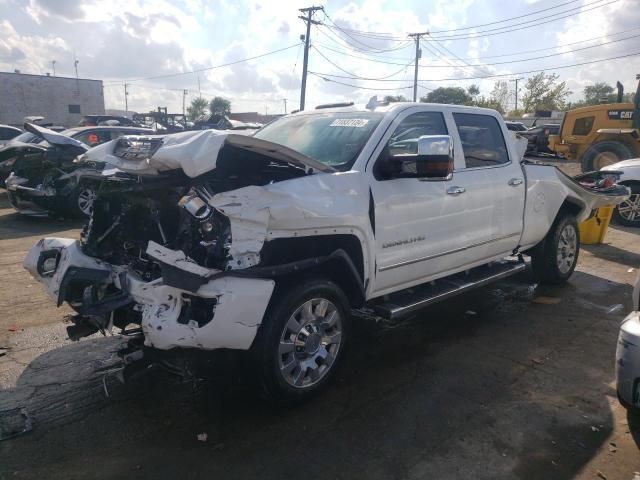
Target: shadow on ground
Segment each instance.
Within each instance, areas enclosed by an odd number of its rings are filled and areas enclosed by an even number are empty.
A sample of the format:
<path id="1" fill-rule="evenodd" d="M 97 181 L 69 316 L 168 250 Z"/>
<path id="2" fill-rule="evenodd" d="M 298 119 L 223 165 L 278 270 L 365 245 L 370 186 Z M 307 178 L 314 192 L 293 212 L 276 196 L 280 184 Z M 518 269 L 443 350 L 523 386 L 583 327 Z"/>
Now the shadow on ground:
<path id="1" fill-rule="evenodd" d="M 67 345 L 39 356 L 25 369 L 15 389 L 0 391 L 1 409 L 25 407 L 35 423 L 33 432 L 0 443 L 0 473 L 15 478 L 174 478 L 178 477 L 245 478 L 307 478 L 573 478 L 613 431 L 611 406 L 616 394 L 608 385 L 613 376 L 613 361 L 619 316 L 606 314 L 612 303 L 625 303 L 629 287 L 577 272 L 567 287 L 537 288 L 525 274 L 431 308 L 411 320 L 392 326 L 354 321 L 350 354 L 333 387 L 307 404 L 288 410 L 273 409 L 256 398 L 243 356 L 220 352 L 206 381 L 184 383 L 157 373 L 133 386 L 121 386 L 111 373 L 119 338 L 100 338 Z M 199 433 L 208 433 L 206 443 L 195 439 Z"/>
<path id="2" fill-rule="evenodd" d="M 57 219 L 46 217 L 45 218 L 25 216 L 14 211 L 0 216 L 0 239 L 20 238 L 38 235 L 46 235 L 52 232 L 59 232 L 65 230 L 77 229 L 82 227 L 83 221 L 75 219 Z M 0 189 L 0 209 L 12 209 L 5 190 Z"/>

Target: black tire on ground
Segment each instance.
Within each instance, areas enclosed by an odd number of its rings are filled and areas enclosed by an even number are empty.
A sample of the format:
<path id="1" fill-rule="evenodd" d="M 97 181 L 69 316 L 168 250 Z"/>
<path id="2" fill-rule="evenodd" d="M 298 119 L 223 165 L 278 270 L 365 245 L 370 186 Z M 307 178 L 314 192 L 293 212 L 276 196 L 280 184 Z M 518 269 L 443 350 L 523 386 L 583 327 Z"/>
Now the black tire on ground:
<path id="1" fill-rule="evenodd" d="M 70 192 L 67 198 L 65 211 L 64 213 L 75 218 L 86 218 L 90 217 L 93 209 L 92 203 L 95 199 L 96 189 L 92 184 L 85 184 L 83 185 L 79 185 Z"/>
<path id="2" fill-rule="evenodd" d="M 611 140 L 609 141 L 603 141 L 590 146 L 584 154 L 581 159 L 582 168 L 583 172 L 588 172 L 601 169 L 602 167 L 624 160 L 629 159 L 633 157 L 633 150 L 623 142 Z"/>
<path id="3" fill-rule="evenodd" d="M 619 204 L 614 208 L 613 215 L 613 220 L 618 224 L 633 227 L 640 227 L 640 184 L 632 184 L 627 186 L 631 189 L 631 195 L 629 199 Z"/>
<path id="4" fill-rule="evenodd" d="M 285 406 L 303 402 L 318 393 L 330 383 L 343 358 L 350 325 L 350 310 L 346 296 L 336 284 L 324 278 L 310 278 L 299 284 L 277 285 L 273 298 L 252 347 L 254 370 L 257 375 L 262 395 L 273 404 Z M 320 300 L 326 300 L 324 311 Z M 306 312 L 303 306 L 311 304 Z"/>
<path id="5" fill-rule="evenodd" d="M 576 266 L 579 254 L 580 244 L 579 230 L 575 216 L 567 212 L 560 212 L 543 241 L 530 252 L 532 269 L 535 277 L 540 283 L 559 284 L 566 282 L 571 276 Z"/>

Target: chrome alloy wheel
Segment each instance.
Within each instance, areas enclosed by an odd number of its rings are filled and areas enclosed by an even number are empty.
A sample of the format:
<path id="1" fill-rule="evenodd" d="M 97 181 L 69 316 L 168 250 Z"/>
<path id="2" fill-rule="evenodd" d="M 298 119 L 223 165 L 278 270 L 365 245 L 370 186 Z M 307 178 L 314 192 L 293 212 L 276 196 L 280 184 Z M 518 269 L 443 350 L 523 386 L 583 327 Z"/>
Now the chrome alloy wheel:
<path id="1" fill-rule="evenodd" d="M 323 298 L 314 298 L 307 301 L 295 310 L 285 326 L 280 339 L 278 354 L 278 366 L 284 380 L 290 385 L 297 388 L 306 388 L 317 384 L 330 370 L 339 352 L 342 341 L 342 321 L 339 311 L 331 301 Z"/>
<path id="2" fill-rule="evenodd" d="M 93 204 L 97 196 L 95 191 L 90 188 L 84 188 L 79 192 L 77 202 L 78 209 L 86 216 L 91 216 L 93 209 Z"/>
<path id="3" fill-rule="evenodd" d="M 640 194 L 632 194 L 628 199 L 621 203 L 617 206 L 618 214 L 625 220 L 629 222 L 640 222 Z"/>
<path id="4" fill-rule="evenodd" d="M 560 234 L 560 238 L 558 244 L 556 258 L 558 268 L 561 273 L 565 274 L 569 272 L 575 261 L 577 249 L 577 233 L 575 227 L 572 225 L 565 225 Z"/>

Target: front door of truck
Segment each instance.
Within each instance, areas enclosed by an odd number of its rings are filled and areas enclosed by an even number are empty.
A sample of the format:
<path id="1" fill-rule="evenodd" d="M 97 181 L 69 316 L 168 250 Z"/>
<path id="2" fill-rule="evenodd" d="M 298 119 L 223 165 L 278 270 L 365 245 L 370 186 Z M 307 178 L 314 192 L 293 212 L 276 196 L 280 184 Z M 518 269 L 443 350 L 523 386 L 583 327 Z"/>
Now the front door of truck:
<path id="1" fill-rule="evenodd" d="M 417 178 L 415 165 L 402 163 L 402 172 L 389 172 L 385 158 L 402 153 L 417 153 L 417 141 L 420 136 L 449 134 L 444 114 L 421 107 L 416 107 L 399 114 L 374 152 L 371 183 L 371 197 L 375 219 L 376 261 L 376 275 L 371 295 L 376 296 L 404 287 L 423 282 L 429 277 L 458 266 L 462 260 L 461 249 L 469 242 L 464 196 L 455 194 L 451 189 L 456 186 L 456 175 L 446 180 L 431 181 Z M 455 160 L 462 162 L 462 158 Z"/>

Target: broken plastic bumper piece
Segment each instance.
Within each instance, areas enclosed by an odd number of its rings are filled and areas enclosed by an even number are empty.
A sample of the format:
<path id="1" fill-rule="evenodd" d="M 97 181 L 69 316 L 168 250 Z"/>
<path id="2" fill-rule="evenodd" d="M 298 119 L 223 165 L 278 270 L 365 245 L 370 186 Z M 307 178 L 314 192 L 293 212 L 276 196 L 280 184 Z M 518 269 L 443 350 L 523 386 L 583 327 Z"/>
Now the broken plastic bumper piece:
<path id="1" fill-rule="evenodd" d="M 218 270 L 200 267 L 180 251 L 172 250 L 150 241 L 146 254 L 160 264 L 162 277 L 146 282 L 138 274 L 123 267 L 114 266 L 83 254 L 79 242 L 70 239 L 46 238 L 39 241 L 29 252 L 24 262 L 25 268 L 44 285 L 50 296 L 59 304 L 70 299 L 71 292 L 84 291 L 82 298 L 76 300 L 75 307 L 81 315 L 92 317 L 104 316 L 118 308 L 131 308 L 141 313 L 141 324 L 146 346 L 165 350 L 177 347 L 205 349 L 249 349 L 266 310 L 275 285 L 272 279 L 227 276 Z M 95 302 L 93 292 L 103 286 L 111 286 L 112 293 Z"/>

